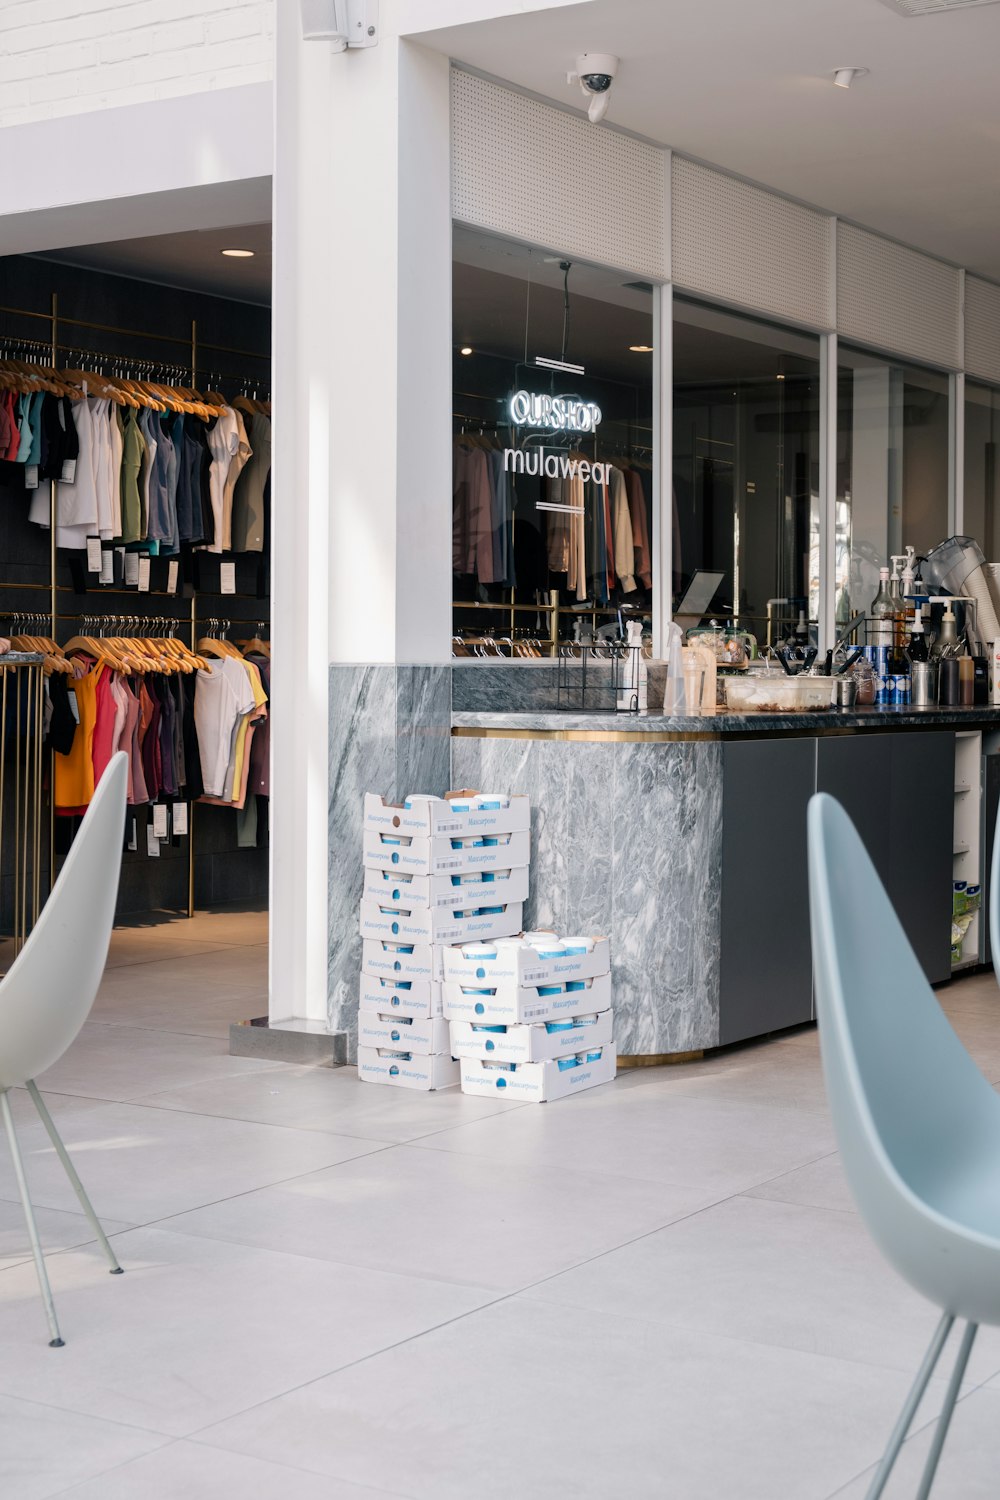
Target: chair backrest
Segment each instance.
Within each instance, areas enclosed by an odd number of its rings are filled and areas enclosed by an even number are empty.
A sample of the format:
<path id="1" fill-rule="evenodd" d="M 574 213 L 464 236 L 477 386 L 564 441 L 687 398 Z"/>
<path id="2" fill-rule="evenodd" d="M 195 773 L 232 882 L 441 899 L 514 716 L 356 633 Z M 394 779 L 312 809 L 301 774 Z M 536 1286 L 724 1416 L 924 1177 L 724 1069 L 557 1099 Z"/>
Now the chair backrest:
<path id="1" fill-rule="evenodd" d="M 16 1086 L 34 1078 L 61 1057 L 78 1034 L 92 1006 L 104 970 L 116 906 L 124 832 L 127 783 L 127 756 L 120 752 L 113 756 L 101 779 L 55 885 L 24 947 L 0 985 L 0 1087 Z"/>
<path id="2" fill-rule="evenodd" d="M 845 811 L 827 794 L 812 797 L 808 814 L 811 927 L 821 1049 L 829 1100 L 846 1175 L 870 1232 L 903 1275 L 942 1307 L 961 1258 L 963 1232 L 985 1219 L 975 1170 L 962 1170 L 1000 1150 L 1000 1099 L 976 1067 L 939 1006 L 859 836 Z"/>

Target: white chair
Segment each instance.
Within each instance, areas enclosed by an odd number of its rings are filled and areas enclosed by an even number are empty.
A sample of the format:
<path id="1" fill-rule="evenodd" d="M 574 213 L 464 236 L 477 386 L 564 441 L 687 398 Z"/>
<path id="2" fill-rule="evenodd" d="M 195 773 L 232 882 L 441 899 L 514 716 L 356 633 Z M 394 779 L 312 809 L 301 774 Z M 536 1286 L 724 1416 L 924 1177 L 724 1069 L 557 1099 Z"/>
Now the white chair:
<path id="1" fill-rule="evenodd" d="M 127 755 L 117 752 L 106 769 L 49 898 L 27 942 L 0 985 L 0 1104 L 49 1326 L 51 1347 L 63 1347 L 14 1123 L 8 1090 L 26 1087 L 88 1219 L 110 1263 L 112 1275 L 123 1272 L 33 1080 L 59 1060 L 77 1037 L 90 1011 L 104 971 L 115 912 L 124 835 L 127 781 Z"/>
<path id="2" fill-rule="evenodd" d="M 811 925 L 821 1052 L 828 1097 L 845 1173 L 861 1216 L 886 1259 L 943 1315 L 868 1492 L 867 1500 L 880 1497 L 956 1318 L 966 1321 L 916 1498 L 928 1499 L 978 1325 L 1000 1325 L 1000 1097 L 977 1068 L 954 1031 L 930 987 L 859 836 L 843 808 L 827 794 L 813 796 L 808 813 Z"/>

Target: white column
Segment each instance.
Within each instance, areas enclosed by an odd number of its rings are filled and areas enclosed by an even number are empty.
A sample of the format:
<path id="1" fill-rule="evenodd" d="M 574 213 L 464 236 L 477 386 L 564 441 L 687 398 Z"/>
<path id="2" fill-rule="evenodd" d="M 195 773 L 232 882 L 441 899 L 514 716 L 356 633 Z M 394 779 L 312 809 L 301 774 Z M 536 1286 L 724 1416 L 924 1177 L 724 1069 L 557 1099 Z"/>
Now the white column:
<path id="1" fill-rule="evenodd" d="M 654 288 L 654 380 L 653 384 L 654 434 L 653 575 L 653 655 L 660 658 L 666 649 L 672 610 L 673 451 L 672 427 L 673 407 L 673 329 L 672 286 L 668 284 Z"/>
<path id="2" fill-rule="evenodd" d="M 836 638 L 836 532 L 838 420 L 838 342 L 836 333 L 822 335 L 820 342 L 820 429 L 818 645 L 820 656 L 831 648 Z"/>
<path id="3" fill-rule="evenodd" d="M 327 1021 L 330 663 L 442 662 L 450 651 L 450 241 L 448 60 L 392 35 L 392 7 L 385 5 L 379 46 L 337 55 L 326 42 L 303 42 L 296 3 L 276 11 L 274 261 L 274 437 L 273 666 L 270 1020 Z"/>
<path id="4" fill-rule="evenodd" d="M 965 445 L 965 373 L 959 372 L 949 376 L 949 535 L 964 535 Z"/>

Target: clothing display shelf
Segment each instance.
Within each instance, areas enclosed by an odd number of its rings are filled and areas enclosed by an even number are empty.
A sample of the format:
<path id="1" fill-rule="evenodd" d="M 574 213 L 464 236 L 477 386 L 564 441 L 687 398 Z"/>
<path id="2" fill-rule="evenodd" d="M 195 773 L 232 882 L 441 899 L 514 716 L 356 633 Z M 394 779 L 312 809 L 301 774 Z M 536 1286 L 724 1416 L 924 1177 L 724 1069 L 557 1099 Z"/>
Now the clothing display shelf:
<path id="1" fill-rule="evenodd" d="M 0 359 L 29 354 L 33 363 L 43 364 L 45 356 L 52 371 L 66 364 L 65 355 L 76 357 L 85 368 L 137 371 L 138 377 L 176 383 L 181 380 L 197 390 L 200 371 L 210 383 L 238 386 L 244 394 L 268 393 L 271 354 L 200 340 L 196 318 L 191 319 L 189 335 L 182 336 L 71 317 L 60 313 L 57 292 L 51 292 L 49 311 L 0 304 L 1 317 L 24 320 L 45 335 L 36 339 L 0 332 Z M 37 827 L 39 841 L 44 823 L 48 822 L 49 886 L 55 875 L 55 804 L 51 795 L 52 767 L 45 787 L 46 776 L 17 772 L 16 787 L 30 794 L 30 806 L 15 796 L 15 848 L 15 943 L 20 947 L 37 916 L 42 901 L 40 843 L 32 843 L 23 829 Z M 57 582 L 56 481 L 50 481 L 49 578 L 45 584 L 0 580 L 0 590 L 47 593 L 49 611 L 32 617 L 20 613 L 0 617 L 16 621 L 35 620 L 56 641 L 61 624 L 92 623 L 96 632 L 113 617 L 84 614 L 60 609 L 60 594 L 80 595 L 75 587 Z M 65 341 L 74 329 L 109 335 L 155 348 L 163 357 L 80 348 L 81 340 Z M 39 767 L 42 759 L 41 701 L 43 673 L 40 663 L 35 670 L 38 703 L 30 714 L 24 706 L 24 765 L 34 765 L 31 755 L 36 736 Z M 160 616 L 135 617 L 146 633 L 167 623 L 183 625 L 193 650 L 200 632 L 196 590 L 192 589 L 186 619 L 167 622 Z M 135 605 L 145 600 L 181 599 L 160 589 L 147 592 L 96 585 L 98 598 L 129 598 Z M 195 820 L 193 803 L 189 810 L 187 916 L 195 916 Z M 218 355 L 260 366 L 260 377 L 229 374 L 217 368 Z M 0 774 L 3 778 L 8 668 L 0 657 L 3 672 L 0 694 L 5 712 L 0 738 Z M 260 629 L 260 621 L 232 618 L 224 623 Z M 3 792 L 0 784 L 0 879 L 2 875 Z M 235 600 L 259 600 L 256 593 L 228 595 Z M 20 692 L 17 697 L 17 732 L 22 725 Z"/>
<path id="2" fill-rule="evenodd" d="M 456 657 L 519 659 L 542 658 L 559 659 L 561 645 L 567 644 L 562 632 L 565 626 L 586 619 L 595 638 L 601 621 L 612 621 L 620 616 L 652 624 L 652 610 L 627 606 L 605 606 L 590 602 L 571 604 L 561 602 L 559 589 L 547 589 L 544 602 L 519 601 L 516 587 L 504 590 L 508 597 L 501 601 L 464 600 L 453 597 L 453 611 L 477 611 L 483 616 L 484 627 L 457 629 L 452 639 L 452 654 Z M 652 427 L 629 419 L 611 424 L 623 427 L 622 433 L 608 443 L 593 441 L 596 456 L 598 448 L 609 457 L 653 459 Z M 494 434 L 508 425 L 504 420 L 464 411 L 453 411 L 454 436 Z M 458 397 L 495 403 L 495 398 L 464 391 L 455 393 Z M 534 615 L 534 628 L 528 619 Z M 516 529 L 516 511 L 512 525 Z"/>
<path id="3" fill-rule="evenodd" d="M 21 950 L 38 917 L 43 902 L 44 770 L 44 699 L 43 686 L 45 659 L 40 653 L 11 651 L 0 656 L 0 882 L 5 893 L 9 890 L 10 921 L 2 936 L 12 941 L 14 957 Z"/>

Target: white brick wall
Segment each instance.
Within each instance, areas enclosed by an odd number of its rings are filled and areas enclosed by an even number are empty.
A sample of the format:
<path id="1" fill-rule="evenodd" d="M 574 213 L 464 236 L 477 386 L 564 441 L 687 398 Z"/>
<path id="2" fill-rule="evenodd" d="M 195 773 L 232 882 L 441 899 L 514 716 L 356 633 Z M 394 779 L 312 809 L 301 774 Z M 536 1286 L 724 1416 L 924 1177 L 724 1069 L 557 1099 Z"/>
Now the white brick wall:
<path id="1" fill-rule="evenodd" d="M 270 81 L 273 76 L 273 11 L 278 0 L 0 0 L 0 127 L 244 84 Z"/>

